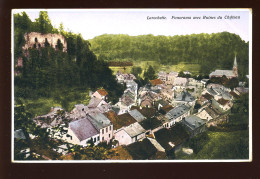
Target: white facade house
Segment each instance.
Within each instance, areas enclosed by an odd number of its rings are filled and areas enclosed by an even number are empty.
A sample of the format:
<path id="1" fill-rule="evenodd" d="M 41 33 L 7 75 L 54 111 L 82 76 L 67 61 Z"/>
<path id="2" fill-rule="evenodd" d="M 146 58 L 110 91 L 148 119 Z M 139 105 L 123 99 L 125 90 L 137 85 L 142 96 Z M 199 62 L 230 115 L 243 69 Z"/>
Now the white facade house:
<path id="1" fill-rule="evenodd" d="M 122 128 L 115 133 L 115 141 L 116 139 L 119 143 L 119 145 L 128 145 L 132 143 L 136 142 L 144 138 L 145 138 L 145 129 L 137 122 L 135 123 L 129 125 L 129 126 Z"/>

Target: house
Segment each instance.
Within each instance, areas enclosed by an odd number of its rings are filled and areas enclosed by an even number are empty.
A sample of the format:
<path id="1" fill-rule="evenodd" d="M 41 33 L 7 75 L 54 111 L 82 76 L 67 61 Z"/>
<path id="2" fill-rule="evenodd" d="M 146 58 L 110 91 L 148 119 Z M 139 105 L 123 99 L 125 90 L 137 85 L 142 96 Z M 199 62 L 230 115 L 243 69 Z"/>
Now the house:
<path id="1" fill-rule="evenodd" d="M 38 116 L 34 119 L 33 120 L 36 124 L 36 125 L 41 127 L 42 128 L 50 128 L 55 127 L 61 124 L 64 124 L 70 122 L 71 119 L 68 118 L 69 114 L 62 109 L 63 108 L 57 107 L 54 108 L 52 107 L 50 112 L 48 114 L 40 116 Z"/>
<path id="2" fill-rule="evenodd" d="M 91 98 L 96 98 L 104 100 L 108 100 L 107 99 L 108 92 L 104 89 L 100 89 L 98 90 L 94 93 L 92 94 Z"/>
<path id="3" fill-rule="evenodd" d="M 167 78 L 167 73 L 163 71 L 160 71 L 158 74 L 158 79 L 162 80 L 162 81 L 166 82 Z"/>
<path id="4" fill-rule="evenodd" d="M 219 105 L 219 107 L 223 109 L 225 111 L 229 110 L 232 106 L 233 105 L 231 101 L 227 100 L 226 100 L 223 98 L 220 99 L 216 101 Z"/>
<path id="5" fill-rule="evenodd" d="M 200 105 L 203 105 L 209 102 L 210 102 L 210 101 L 213 97 L 213 96 L 206 92 L 206 93 L 200 96 L 198 102 Z"/>
<path id="6" fill-rule="evenodd" d="M 209 77 L 211 78 L 216 77 L 221 77 L 225 76 L 229 79 L 233 78 L 237 78 L 238 76 L 238 71 L 237 64 L 236 55 L 235 57 L 233 66 L 233 70 L 215 70 L 214 72 L 210 73 Z"/>
<path id="7" fill-rule="evenodd" d="M 145 130 L 138 122 L 134 122 L 136 123 L 131 124 L 128 126 L 123 128 L 115 133 L 115 141 L 116 139 L 119 143 L 119 145 L 128 145 L 130 144 L 138 141 L 145 138 Z"/>
<path id="8" fill-rule="evenodd" d="M 153 108 L 139 107 L 141 106 L 137 107 L 139 106 L 132 106 L 131 109 L 132 110 L 136 109 L 137 110 L 141 113 L 144 117 L 149 118 L 155 117 L 156 113 L 157 112 L 155 108 L 151 107 Z"/>
<path id="9" fill-rule="evenodd" d="M 174 91 L 170 89 L 161 89 L 160 91 L 160 95 L 162 98 L 163 99 L 166 101 L 169 101 L 171 103 L 174 99 Z"/>
<path id="10" fill-rule="evenodd" d="M 129 111 L 129 113 L 137 122 L 141 122 L 147 118 L 145 117 L 136 109 L 133 110 Z"/>
<path id="11" fill-rule="evenodd" d="M 152 107 L 154 102 L 155 101 L 159 99 L 159 95 L 156 93 L 150 91 L 146 91 L 146 92 L 140 94 L 139 92 L 139 98 L 138 102 L 139 106 L 146 107 Z"/>
<path id="12" fill-rule="evenodd" d="M 159 111 L 160 113 L 164 115 L 175 107 L 171 106 L 173 105 L 168 105 L 161 107 Z"/>
<path id="13" fill-rule="evenodd" d="M 188 82 L 187 78 L 180 77 L 176 77 L 178 78 L 175 78 L 173 85 L 177 88 L 183 87 L 187 87 L 186 86 Z"/>
<path id="14" fill-rule="evenodd" d="M 181 93 L 177 94 L 175 98 L 174 99 L 174 104 L 176 105 L 189 104 L 190 106 L 194 106 L 195 104 L 196 99 L 188 92 L 186 91 L 182 91 Z"/>
<path id="15" fill-rule="evenodd" d="M 132 106 L 136 104 L 136 96 L 132 91 L 128 90 L 121 96 L 123 97 L 119 98 L 119 102 L 114 105 L 120 108 L 118 109 L 120 109 L 118 113 L 119 115 L 125 113 L 129 111 Z"/>
<path id="16" fill-rule="evenodd" d="M 219 115 L 211 108 L 209 107 L 205 107 L 207 108 L 203 108 L 202 110 L 198 110 L 200 111 L 195 115 L 202 119 L 204 119 L 208 121 L 212 119 L 216 119 Z"/>
<path id="17" fill-rule="evenodd" d="M 240 95 L 245 94 L 249 92 L 249 89 L 244 87 L 236 87 L 234 90 L 234 92 L 238 95 Z"/>
<path id="18" fill-rule="evenodd" d="M 161 129 L 162 127 L 163 129 L 163 123 L 155 117 L 151 117 L 153 118 L 149 118 L 144 120 L 138 123 L 146 130 L 146 135 L 152 134 L 157 131 Z"/>
<path id="19" fill-rule="evenodd" d="M 178 76 L 178 72 L 175 72 L 173 71 L 169 73 L 167 77 L 166 84 L 169 85 L 173 85 L 175 80 Z"/>
<path id="20" fill-rule="evenodd" d="M 116 74 L 116 78 L 118 82 L 119 83 L 124 84 L 122 83 L 126 83 L 126 82 L 135 80 L 137 78 L 132 74 L 124 74 L 120 71 L 119 70 Z"/>
<path id="21" fill-rule="evenodd" d="M 92 98 L 91 99 L 85 110 L 86 114 L 99 113 L 97 112 L 103 113 L 108 111 L 112 109 L 111 105 L 104 100 L 105 99 L 101 99 L 99 98 L 94 97 Z"/>
<path id="22" fill-rule="evenodd" d="M 190 136 L 191 138 L 195 136 L 200 133 L 205 132 L 207 128 L 206 127 L 206 120 L 204 120 L 198 117 L 199 116 L 192 115 L 182 120 L 182 122 L 187 128 L 190 132 Z"/>
<path id="23" fill-rule="evenodd" d="M 88 118 L 95 128 L 99 131 L 100 141 L 101 142 L 105 142 L 109 143 L 113 136 L 113 124 L 111 122 L 105 115 L 101 113 L 96 113 L 98 114 L 88 115 L 90 117 Z"/>
<path id="24" fill-rule="evenodd" d="M 85 117 L 80 119 L 76 121 L 69 123 L 68 132 L 67 134 L 71 136 L 72 137 L 63 137 L 67 142 L 78 145 L 87 146 L 87 142 L 91 140 L 91 138 L 96 146 L 100 141 L 100 134 L 99 132 L 94 126 L 91 122 L 89 117 L 87 116 Z"/>
<path id="25" fill-rule="evenodd" d="M 159 79 L 153 79 L 155 80 L 150 80 L 151 85 L 154 86 L 158 85 L 163 84 L 163 81 Z"/>
<path id="26" fill-rule="evenodd" d="M 109 111 L 103 114 L 112 122 L 114 131 L 114 134 L 120 129 L 124 127 L 126 127 L 136 122 L 137 122 L 129 113 L 125 113 L 120 115 L 118 115 L 113 111 Z"/>
<path id="27" fill-rule="evenodd" d="M 181 105 L 171 110 L 167 113 L 166 112 L 166 117 L 171 121 L 170 123 L 170 127 L 174 125 L 177 122 L 179 122 L 184 118 L 190 115 L 190 113 L 191 107 L 183 104 L 184 105 Z"/>
<path id="28" fill-rule="evenodd" d="M 135 94 L 135 96 L 137 96 L 138 84 L 134 81 L 127 81 L 126 84 L 127 90 L 129 90 Z"/>
<path id="29" fill-rule="evenodd" d="M 159 111 L 161 108 L 162 107 L 169 105 L 170 104 L 166 101 L 162 99 L 155 101 L 154 104 L 155 108 Z"/>
<path id="30" fill-rule="evenodd" d="M 86 116 L 86 112 L 88 109 L 88 107 L 83 104 L 76 104 L 74 108 L 70 113 L 70 118 L 73 120 L 77 120 L 81 118 Z"/>
<path id="31" fill-rule="evenodd" d="M 166 116 L 161 114 L 156 116 L 157 120 L 161 121 L 162 127 L 166 128 L 170 128 L 171 126 L 170 125 L 170 121 L 171 123 L 170 119 L 169 119 L 166 117 L 164 117 Z"/>

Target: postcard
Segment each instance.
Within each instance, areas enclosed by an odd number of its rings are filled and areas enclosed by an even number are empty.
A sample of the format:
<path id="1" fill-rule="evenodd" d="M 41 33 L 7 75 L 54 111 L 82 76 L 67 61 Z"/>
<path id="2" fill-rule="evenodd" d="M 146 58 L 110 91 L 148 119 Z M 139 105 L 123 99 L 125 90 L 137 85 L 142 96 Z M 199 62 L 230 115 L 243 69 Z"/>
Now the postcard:
<path id="1" fill-rule="evenodd" d="M 229 9 L 12 9 L 12 162 L 17 163 L 119 163 L 210 162 L 252 162 L 252 9 Z"/>

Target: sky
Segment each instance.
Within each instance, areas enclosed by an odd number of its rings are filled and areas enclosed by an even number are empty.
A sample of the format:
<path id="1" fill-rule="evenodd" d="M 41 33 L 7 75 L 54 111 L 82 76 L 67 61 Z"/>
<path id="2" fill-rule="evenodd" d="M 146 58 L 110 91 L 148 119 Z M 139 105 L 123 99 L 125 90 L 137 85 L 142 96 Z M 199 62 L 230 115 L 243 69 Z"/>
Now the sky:
<path id="1" fill-rule="evenodd" d="M 216 33 L 225 31 L 239 35 L 241 39 L 247 42 L 251 39 L 251 30 L 250 26 L 251 22 L 250 20 L 251 14 L 248 9 L 230 9 L 226 10 L 222 9 L 211 9 L 207 10 L 203 9 L 198 10 L 190 9 L 120 9 L 95 9 L 97 10 L 89 9 L 62 9 L 64 10 L 47 9 L 48 14 L 52 24 L 54 27 L 58 28 L 60 23 L 63 23 L 65 30 L 75 33 L 79 33 L 87 40 L 103 34 L 127 34 L 133 36 L 149 34 L 158 35 L 164 35 L 168 36 L 181 35 L 205 33 Z M 29 16 L 32 21 L 39 17 L 39 9 L 26 9 L 20 10 L 14 10 L 13 13 L 25 11 Z M 235 16 L 240 18 L 238 19 L 226 19 L 227 16 Z M 165 17 L 165 19 L 148 19 L 151 17 Z M 177 19 L 177 17 L 191 17 L 191 19 Z M 203 19 L 204 16 L 210 17 L 215 17 L 215 19 Z M 202 19 L 192 19 L 195 17 L 199 17 Z M 219 15 L 223 19 L 218 19 Z M 175 18 L 171 19 L 173 15 Z"/>

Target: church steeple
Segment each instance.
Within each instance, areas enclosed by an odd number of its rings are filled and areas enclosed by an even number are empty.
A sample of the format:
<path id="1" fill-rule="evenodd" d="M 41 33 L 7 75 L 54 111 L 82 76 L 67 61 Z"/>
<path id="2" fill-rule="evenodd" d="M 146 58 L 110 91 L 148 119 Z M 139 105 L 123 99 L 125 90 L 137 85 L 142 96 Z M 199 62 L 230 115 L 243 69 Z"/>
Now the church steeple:
<path id="1" fill-rule="evenodd" d="M 237 63 L 236 54 L 235 57 L 233 67 L 233 72 L 236 77 L 238 77 L 238 72 Z"/>

